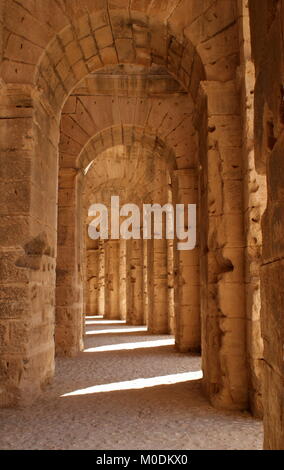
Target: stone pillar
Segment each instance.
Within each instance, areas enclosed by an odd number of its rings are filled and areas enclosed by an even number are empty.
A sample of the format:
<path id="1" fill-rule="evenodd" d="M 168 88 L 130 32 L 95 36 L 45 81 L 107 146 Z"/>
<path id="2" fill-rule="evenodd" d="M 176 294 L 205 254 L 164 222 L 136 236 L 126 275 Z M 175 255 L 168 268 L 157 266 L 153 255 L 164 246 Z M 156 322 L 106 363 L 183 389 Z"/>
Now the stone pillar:
<path id="1" fill-rule="evenodd" d="M 105 294 L 105 318 L 110 319 L 114 319 L 119 320 L 120 318 L 119 285 L 119 268 L 120 246 L 120 240 L 107 240 L 105 243 L 105 271 L 106 275 Z"/>
<path id="2" fill-rule="evenodd" d="M 262 220 L 263 242 L 263 264 L 261 268 L 261 325 L 264 344 L 264 382 L 263 386 L 264 408 L 264 450 L 283 450 L 284 446 L 284 370 L 284 321 L 283 317 L 284 305 L 284 245 L 283 241 L 284 223 L 283 170 L 284 132 L 282 131 L 269 157 L 268 168 L 269 188 L 267 208 Z"/>
<path id="3" fill-rule="evenodd" d="M 149 247 L 152 252 L 151 254 L 152 262 L 149 266 L 152 271 L 151 275 L 150 299 L 148 323 L 148 329 L 151 334 L 166 334 L 169 332 L 168 309 L 168 293 L 167 248 L 167 240 L 164 238 L 160 240 L 156 240 L 156 239 L 149 241 Z"/>
<path id="4" fill-rule="evenodd" d="M 120 241 L 120 248 L 119 271 L 119 289 L 120 319 L 122 320 L 126 320 L 127 312 L 127 278 L 126 280 L 127 274 L 127 261 L 126 263 L 127 255 L 127 241 L 122 239 Z"/>
<path id="5" fill-rule="evenodd" d="M 176 239 L 172 240 L 167 240 L 167 254 L 168 276 L 168 317 L 169 333 L 175 336 L 176 326 L 175 310 L 176 290 Z M 175 183 L 173 184 L 172 177 L 169 176 L 168 187 L 168 202 L 173 204 L 173 185 L 175 188 Z M 174 196 L 176 196 L 175 191 L 174 192 Z"/>
<path id="6" fill-rule="evenodd" d="M 0 237 L 1 241 L 0 276 L 0 406 L 8 406 L 30 402 L 40 393 L 42 388 L 52 377 L 54 370 L 54 311 L 55 293 L 57 194 L 58 161 L 56 149 L 58 138 L 58 122 L 46 110 L 42 105 L 37 94 L 30 86 L 17 84 L 6 86 L 0 84 L 0 193 L 0 208 L 1 218 Z"/>
<path id="7" fill-rule="evenodd" d="M 128 306 L 127 324 L 135 325 L 142 325 L 144 322 L 143 297 L 143 240 L 129 240 L 129 267 L 130 283 L 129 281 L 130 293 L 129 292 L 130 302 Z"/>
<path id="8" fill-rule="evenodd" d="M 174 260 L 175 256 L 174 251 L 174 240 L 167 240 L 167 247 L 168 269 L 168 314 L 169 334 L 175 335 L 176 328 L 175 309 L 175 271 Z"/>
<path id="9" fill-rule="evenodd" d="M 56 313 L 55 334 L 56 354 L 63 356 L 75 356 L 83 347 L 82 337 L 83 335 L 83 320 L 82 271 L 82 261 L 80 257 L 81 250 L 80 250 L 82 234 L 80 233 L 82 216 L 79 205 L 79 196 L 81 183 L 77 174 L 77 170 L 72 168 L 60 168 L 59 177 L 58 220 L 58 247 L 56 277 Z"/>
<path id="10" fill-rule="evenodd" d="M 99 245 L 98 266 L 98 297 L 97 314 L 101 316 L 105 316 L 105 242 L 103 241 L 99 241 Z"/>
<path id="11" fill-rule="evenodd" d="M 257 171 L 255 155 L 254 125 L 255 117 L 254 108 L 255 68 L 252 60 L 251 47 L 250 21 L 248 11 L 248 2 L 242 0 L 238 2 L 239 12 L 239 30 L 241 49 L 241 62 L 239 70 L 239 85 L 241 98 L 243 129 L 243 168 L 238 165 L 232 165 L 226 169 L 236 178 L 243 178 L 244 196 L 244 220 L 245 242 L 245 270 L 247 338 L 247 357 L 249 373 L 249 399 L 250 409 L 255 416 L 261 418 L 263 414 L 263 369 L 264 365 L 263 356 L 263 341 L 261 333 L 261 293 L 260 272 L 262 260 L 262 243 L 261 220 L 267 204 L 267 193 L 266 174 L 261 174 Z"/>
<path id="12" fill-rule="evenodd" d="M 150 279 L 149 270 L 149 255 L 148 240 L 143 240 L 143 324 L 147 325 L 148 323 L 149 309 L 149 277 Z"/>
<path id="13" fill-rule="evenodd" d="M 99 315 L 104 316 L 105 302 L 105 270 L 104 247 L 104 243 L 102 240 L 91 243 L 95 246 L 87 249 L 87 282 L 88 286 L 87 291 L 87 309 L 86 311 L 87 315 Z"/>
<path id="14" fill-rule="evenodd" d="M 148 316 L 148 331 L 153 334 L 169 334 L 169 328 L 168 290 L 168 241 L 166 238 L 166 218 L 164 212 L 162 222 L 162 239 L 156 239 L 154 235 L 155 230 L 154 223 L 154 217 L 152 213 L 151 228 L 152 238 L 148 242 L 148 277 L 149 293 Z M 169 201 L 168 186 L 168 174 L 163 168 L 156 172 L 159 179 L 159 186 L 152 191 L 151 196 L 147 202 L 151 204 L 159 204 L 163 207 Z"/>
<path id="15" fill-rule="evenodd" d="M 98 241 L 97 243 L 97 247 L 87 248 L 87 262 L 86 269 L 87 273 L 86 280 L 87 285 L 86 288 L 86 315 L 97 315 L 98 307 L 98 279 L 99 271 L 98 273 L 99 261 L 99 252 Z"/>
<path id="16" fill-rule="evenodd" d="M 178 282 L 177 283 L 176 306 L 176 346 L 180 352 L 196 351 L 200 351 L 201 341 L 200 295 L 199 257 L 199 248 L 197 245 L 194 250 L 182 251 L 178 251 L 177 256 L 178 260 L 177 269 Z M 189 226 L 191 222 L 188 218 L 188 204 L 197 204 L 198 200 L 198 180 L 196 170 L 185 169 L 175 171 L 175 175 L 178 193 L 177 198 L 178 204 L 185 204 L 185 226 Z"/>
<path id="17" fill-rule="evenodd" d="M 284 294 L 283 290 L 284 282 L 284 251 L 283 236 L 284 230 L 283 217 L 284 213 L 283 182 L 283 170 L 284 132 L 278 140 L 270 159 L 270 176 L 273 180 L 273 190 L 269 197 L 268 206 L 262 221 L 262 227 L 264 236 L 263 253 L 263 264 L 261 268 L 261 285 L 262 289 L 261 296 L 262 301 L 261 314 L 261 323 L 264 346 L 264 382 L 263 386 L 264 406 L 264 428 L 265 432 L 264 445 L 265 450 L 283 450 L 284 446 L 283 414 L 284 410 L 284 375 L 283 371 L 284 329 L 283 311 L 284 307 Z"/>
<path id="18" fill-rule="evenodd" d="M 242 166 L 242 126 L 239 109 L 239 96 L 236 90 L 235 82 L 203 82 L 203 98 L 199 97 L 199 119 L 195 124 L 199 131 L 200 155 L 200 218 L 199 222 L 201 246 L 201 287 L 202 309 L 202 355 L 205 391 L 215 406 L 230 409 L 248 409 L 248 387 L 246 345 L 246 329 L 244 283 L 244 234 L 243 211 L 243 190 L 241 178 L 236 178 L 227 170 L 233 166 Z"/>

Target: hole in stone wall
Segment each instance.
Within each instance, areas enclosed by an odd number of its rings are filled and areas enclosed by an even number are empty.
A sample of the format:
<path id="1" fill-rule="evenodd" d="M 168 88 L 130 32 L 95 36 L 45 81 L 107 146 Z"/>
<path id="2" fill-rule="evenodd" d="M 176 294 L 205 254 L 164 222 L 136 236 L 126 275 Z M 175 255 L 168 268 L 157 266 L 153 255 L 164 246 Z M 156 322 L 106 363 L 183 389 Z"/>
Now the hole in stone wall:
<path id="1" fill-rule="evenodd" d="M 234 271 L 234 266 L 231 260 L 228 259 L 223 257 L 219 252 L 216 257 L 218 262 L 219 272 L 221 274 Z"/>
<path id="2" fill-rule="evenodd" d="M 272 151 L 274 147 L 277 140 L 275 137 L 274 130 L 274 124 L 272 120 L 268 120 L 270 121 L 267 121 L 267 146 L 270 151 Z"/>

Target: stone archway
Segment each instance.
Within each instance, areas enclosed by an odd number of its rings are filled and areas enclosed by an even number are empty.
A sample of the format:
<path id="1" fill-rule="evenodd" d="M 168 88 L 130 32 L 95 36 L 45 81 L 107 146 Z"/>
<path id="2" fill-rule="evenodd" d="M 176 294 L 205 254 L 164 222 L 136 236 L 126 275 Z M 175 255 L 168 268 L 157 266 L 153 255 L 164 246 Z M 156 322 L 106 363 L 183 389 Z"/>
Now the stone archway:
<path id="1" fill-rule="evenodd" d="M 19 348 L 14 365 L 17 372 L 5 386 L 3 403 L 16 401 L 30 389 L 37 395 L 41 385 L 52 377 L 54 348 L 53 337 L 55 265 L 57 236 L 56 229 L 57 175 L 58 169 L 57 154 L 58 150 L 60 113 L 71 92 L 91 73 L 101 69 L 106 65 L 116 65 L 120 63 L 130 63 L 147 66 L 151 64 L 162 65 L 180 82 L 194 104 L 198 96 L 200 82 L 206 78 L 209 83 L 202 88 L 208 91 L 209 112 L 218 122 L 218 141 L 225 141 L 230 135 L 230 128 L 224 129 L 222 122 L 236 97 L 235 80 L 239 49 L 237 20 L 238 14 L 236 2 L 217 2 L 213 1 L 200 7 L 200 2 L 180 2 L 173 7 L 167 4 L 161 16 L 133 9 L 126 13 L 121 8 L 109 8 L 102 11 L 93 11 L 87 0 L 80 6 L 75 2 L 63 3 L 62 8 L 54 4 L 57 14 L 47 26 L 44 9 L 36 9 L 36 3 L 25 10 L 20 2 L 12 2 L 5 12 L 8 33 L 1 75 L 6 82 L 3 89 L 1 101 L 8 110 L 7 115 L 15 118 L 12 126 L 7 122 L 3 130 L 5 144 L 14 148 L 14 153 L 25 151 L 27 165 L 13 195 L 11 208 L 26 229 L 25 234 L 17 239 L 16 248 L 9 251 L 6 271 L 9 282 L 18 281 L 23 289 L 23 301 L 20 308 L 30 312 L 26 318 Z M 212 401 L 221 406 L 242 408 L 247 407 L 245 378 L 231 384 L 230 376 L 236 376 L 234 368 L 243 370 L 244 343 L 241 339 L 237 361 L 230 362 L 231 355 L 229 351 L 234 344 L 235 336 L 243 336 L 243 317 L 235 318 L 234 335 L 226 334 L 226 349 L 228 354 L 223 355 L 222 344 L 217 344 L 216 380 L 205 379 L 209 385 L 206 389 Z M 221 264 L 226 270 L 225 276 L 233 278 L 241 269 L 242 251 L 236 261 L 236 247 L 229 246 L 234 268 L 225 262 L 221 252 Z M 240 148 L 241 123 L 238 115 L 233 113 L 234 129 L 236 133 L 236 148 Z M 217 88 L 220 97 L 224 90 L 221 109 L 215 109 L 214 94 Z M 204 120 L 200 130 L 205 142 L 211 141 L 207 137 L 208 121 Z M 197 168 L 193 165 L 179 168 L 194 173 Z M 205 345 L 216 353 L 216 345 L 206 340 Z M 212 366 L 210 354 L 204 359 L 208 369 Z M 70 177 L 74 179 L 77 170 L 67 165 L 64 169 L 71 168 Z M 15 128 L 20 138 L 13 146 Z M 230 205 L 230 187 L 224 200 Z M 198 187 L 194 182 L 189 189 L 196 193 Z M 84 13 L 81 8 L 89 6 L 89 13 Z M 8 344 L 5 357 L 12 351 Z M 209 118 L 209 130 L 214 130 Z M 8 231 L 11 226 L 10 219 L 7 223 Z M 211 305 L 215 312 L 216 301 Z M 219 323 L 216 315 L 213 322 Z M 221 70 L 220 80 L 216 83 Z M 196 261 L 191 267 L 197 267 Z M 43 297 L 46 302 L 39 302 Z"/>

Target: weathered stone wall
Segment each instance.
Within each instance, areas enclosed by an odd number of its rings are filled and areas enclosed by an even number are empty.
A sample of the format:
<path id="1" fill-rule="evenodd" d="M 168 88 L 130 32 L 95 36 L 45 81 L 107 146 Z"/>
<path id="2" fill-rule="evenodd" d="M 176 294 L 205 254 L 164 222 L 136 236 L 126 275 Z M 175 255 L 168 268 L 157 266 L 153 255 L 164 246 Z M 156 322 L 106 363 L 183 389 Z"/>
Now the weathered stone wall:
<path id="1" fill-rule="evenodd" d="M 0 63 L 2 62 L 3 54 L 3 42 L 4 36 L 3 38 L 4 31 L 4 27 L 3 29 L 4 23 L 4 11 L 5 7 L 4 4 L 5 0 L 0 0 Z"/>
<path id="2" fill-rule="evenodd" d="M 264 0 L 260 2 L 256 0 L 249 0 L 250 18 L 253 58 L 256 70 L 255 103 L 255 158 L 257 171 L 267 176 L 267 207 L 262 220 L 263 251 L 261 273 L 261 322 L 264 345 L 264 381 L 263 392 L 265 437 L 264 448 L 269 449 L 284 449 L 284 427 L 283 423 L 284 409 L 283 349 L 284 339 L 283 304 L 283 257 L 284 253 L 283 240 L 283 187 L 284 117 L 283 109 L 284 57 L 284 46 L 283 42 L 284 26 L 284 2 L 280 0 Z"/>

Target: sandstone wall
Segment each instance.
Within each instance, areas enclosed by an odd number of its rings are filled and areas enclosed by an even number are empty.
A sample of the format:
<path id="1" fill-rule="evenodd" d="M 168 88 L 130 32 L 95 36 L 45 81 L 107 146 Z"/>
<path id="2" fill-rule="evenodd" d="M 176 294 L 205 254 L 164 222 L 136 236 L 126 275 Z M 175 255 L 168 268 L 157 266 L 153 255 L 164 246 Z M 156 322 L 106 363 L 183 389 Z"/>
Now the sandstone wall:
<path id="1" fill-rule="evenodd" d="M 264 447 L 268 449 L 284 449 L 284 427 L 283 423 L 284 407 L 283 354 L 284 333 L 283 310 L 283 257 L 284 253 L 283 238 L 284 229 L 283 224 L 283 187 L 284 117 L 283 113 L 284 53 L 283 35 L 284 31 L 284 2 L 280 0 L 264 0 L 260 2 L 256 0 L 249 1 L 253 57 L 256 69 L 255 104 L 255 137 L 256 167 L 259 173 L 267 176 L 268 199 L 265 213 L 262 219 L 263 251 L 261 274 L 261 318 L 262 334 L 264 342 L 264 385 L 263 389 L 265 438 Z"/>
<path id="2" fill-rule="evenodd" d="M 3 33 L 4 15 L 4 1 L 6 0 L 0 0 L 0 63 L 2 62 L 3 52 Z"/>

